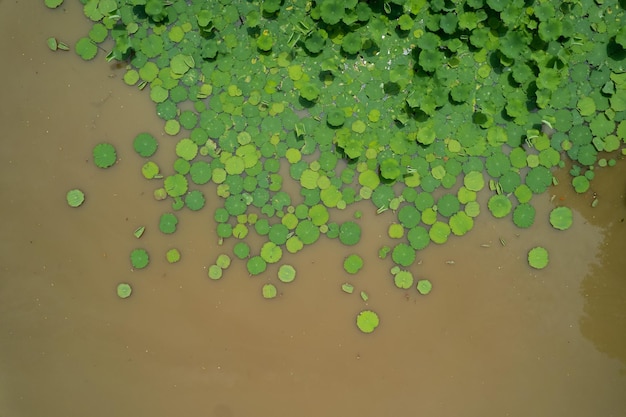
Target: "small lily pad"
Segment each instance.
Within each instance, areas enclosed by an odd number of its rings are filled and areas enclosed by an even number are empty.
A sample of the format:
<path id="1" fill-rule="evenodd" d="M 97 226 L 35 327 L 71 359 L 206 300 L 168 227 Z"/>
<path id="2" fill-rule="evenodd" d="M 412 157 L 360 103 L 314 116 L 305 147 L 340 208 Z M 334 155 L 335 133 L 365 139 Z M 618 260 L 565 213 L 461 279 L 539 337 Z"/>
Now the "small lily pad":
<path id="1" fill-rule="evenodd" d="M 123 299 L 130 297 L 132 290 L 131 286 L 127 283 L 119 283 L 117 287 L 117 296 Z"/>
<path id="2" fill-rule="evenodd" d="M 536 247 L 531 249 L 528 253 L 528 262 L 530 266 L 536 269 L 543 269 L 548 265 L 549 261 L 548 251 L 542 247 Z"/>
<path id="3" fill-rule="evenodd" d="M 550 223 L 555 229 L 562 230 L 566 230 L 572 225 L 573 221 L 573 217 L 572 210 L 567 207 L 557 207 L 552 210 L 550 214 Z"/>
<path id="4" fill-rule="evenodd" d="M 149 261 L 149 256 L 146 250 L 141 248 L 137 248 L 132 251 L 130 255 L 131 265 L 132 263 L 133 268 L 138 269 L 143 269 L 148 265 Z"/>
<path id="5" fill-rule="evenodd" d="M 107 168 L 111 166 L 116 162 L 117 156 L 114 146 L 108 143 L 101 143 L 96 145 L 93 149 L 93 153 L 94 163 L 100 168 Z"/>
<path id="6" fill-rule="evenodd" d="M 350 254 L 344 261 L 344 268 L 348 273 L 352 274 L 356 274 L 363 266 L 363 260 L 360 256 L 355 254 Z"/>
<path id="7" fill-rule="evenodd" d="M 380 322 L 378 315 L 374 311 L 368 310 L 362 310 L 358 315 L 356 321 L 357 327 L 364 333 L 371 333 L 378 327 Z"/>
<path id="8" fill-rule="evenodd" d="M 288 283 L 293 281 L 296 277 L 296 271 L 294 267 L 290 265 L 286 264 L 285 265 L 281 265 L 278 271 L 278 276 L 279 280 L 285 283 Z"/>
<path id="9" fill-rule="evenodd" d="M 169 263 L 175 263 L 179 261 L 181 257 L 180 252 L 176 249 L 175 248 L 168 250 L 166 253 L 166 258 Z"/>
<path id="10" fill-rule="evenodd" d="M 69 206 L 72 207 L 78 207 L 84 203 L 85 197 L 84 193 L 79 189 L 73 189 L 69 191 L 68 191 L 66 195 L 66 199 Z"/>
<path id="11" fill-rule="evenodd" d="M 277 291 L 276 287 L 272 284 L 265 284 L 262 288 L 262 293 L 264 298 L 269 299 L 275 298 L 277 295 Z"/>
<path id="12" fill-rule="evenodd" d="M 431 292 L 432 288 L 432 283 L 427 279 L 423 279 L 418 281 L 417 285 L 417 289 L 420 294 L 425 295 L 426 295 Z"/>

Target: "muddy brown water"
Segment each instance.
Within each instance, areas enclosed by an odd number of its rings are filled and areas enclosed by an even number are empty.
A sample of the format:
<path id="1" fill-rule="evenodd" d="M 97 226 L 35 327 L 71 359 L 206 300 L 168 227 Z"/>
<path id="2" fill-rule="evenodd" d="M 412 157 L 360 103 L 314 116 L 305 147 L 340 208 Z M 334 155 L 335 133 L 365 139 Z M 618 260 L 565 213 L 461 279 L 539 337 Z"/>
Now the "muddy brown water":
<path id="1" fill-rule="evenodd" d="M 483 213 L 469 235 L 420 252 L 413 273 L 431 280 L 435 287 L 428 297 L 394 288 L 389 272 L 391 262 L 376 259 L 392 215 L 376 215 L 368 205 L 356 207 L 364 212 L 362 241 L 357 248 L 345 248 L 335 241 L 320 243 L 289 259 L 299 272 L 294 283 L 278 286 L 282 296 L 268 302 L 259 295 L 262 284 L 271 281 L 274 270 L 253 279 L 236 263 L 219 283 L 206 278 L 206 268 L 224 250 L 217 245 L 210 206 L 197 213 L 184 213 L 179 231 L 167 238 L 157 231 L 158 216 L 169 207 L 152 199 L 154 185 L 140 176 L 141 161 L 129 144 L 138 131 L 149 131 L 160 138 L 159 160 L 165 161 L 176 139 L 161 136 L 162 126 L 147 95 L 122 84 L 122 71 L 104 62 L 102 53 L 94 62 L 84 63 L 71 52 L 50 52 L 45 41 L 50 35 L 69 42 L 87 33 L 89 25 L 73 0 L 54 12 L 30 1 L 0 0 L 1 77 L 4 81 L 0 111 L 0 184 L 2 221 L 0 227 L 0 417 L 123 416 L 362 416 L 626 416 L 626 162 L 610 169 L 600 169 L 592 186 L 600 205 L 590 208 L 592 194 L 573 195 L 560 172 L 561 184 L 534 200 L 538 218 L 532 230 L 519 230 L 507 221 L 497 221 Z M 90 160 L 92 146 L 104 140 L 116 144 L 120 161 L 110 170 L 98 170 Z M 567 232 L 556 232 L 546 220 L 555 202 L 575 208 L 575 225 Z M 371 336 L 359 333 L 353 319 L 366 306 L 379 312 L 382 324 Z M 551 263 L 544 271 L 531 270 L 525 259 L 528 248 L 541 244 L 550 250 Z M 149 249 L 153 261 L 145 271 L 132 272 L 127 255 L 138 244 Z M 341 267 L 344 257 L 356 250 L 366 258 L 366 267 L 357 277 L 348 277 Z M 79 210 L 66 206 L 65 193 L 76 186 L 86 191 L 87 200 Z M 357 294 L 347 295 L 339 287 L 347 280 L 371 296 L 367 306 Z M 124 280 L 133 284 L 133 297 L 123 301 L 115 295 L 115 286 Z M 181 249 L 183 260 L 169 266 L 163 256 L 171 246 Z M 148 226 L 139 243 L 131 234 L 140 225 Z"/>

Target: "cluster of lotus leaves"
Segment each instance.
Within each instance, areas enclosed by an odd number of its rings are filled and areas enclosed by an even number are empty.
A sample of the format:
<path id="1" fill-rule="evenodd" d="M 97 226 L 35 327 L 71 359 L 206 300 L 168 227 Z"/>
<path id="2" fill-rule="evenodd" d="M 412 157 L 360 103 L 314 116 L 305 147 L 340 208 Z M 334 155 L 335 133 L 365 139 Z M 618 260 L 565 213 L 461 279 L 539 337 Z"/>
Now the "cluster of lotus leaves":
<path id="1" fill-rule="evenodd" d="M 153 128 L 136 136 L 131 144 L 143 163 L 142 174 L 155 184 L 155 196 L 172 204 L 158 222 L 162 233 L 174 233 L 182 210 L 201 211 L 210 200 L 219 240 L 233 239 L 232 255 L 245 262 L 249 274 L 258 275 L 325 236 L 358 249 L 362 231 L 358 219 L 336 222 L 337 213 L 365 199 L 389 224 L 391 260 L 408 272 L 422 249 L 468 233 L 481 211 L 512 220 L 520 229 L 530 227 L 536 218 L 531 199 L 556 184 L 552 172 L 571 160 L 571 184 L 578 193 L 588 192 L 595 170 L 614 164 L 626 138 L 626 13 L 623 2 L 496 0 L 431 1 L 419 0 L 360 1 L 356 0 L 233 1 L 143 0 L 82 0 L 85 15 L 93 21 L 93 29 L 73 46 L 84 60 L 102 54 L 99 44 L 110 38 L 112 47 L 105 59 L 128 62 L 124 82 L 148 91 L 169 141 L 177 141 L 171 166 L 159 166 L 152 159 L 158 152 L 162 134 Z M 114 147 L 99 143 L 92 152 L 97 166 L 108 167 L 117 161 Z M 561 209 L 550 216 L 551 223 L 560 230 L 570 226 L 569 215 Z M 148 260 L 141 248 L 130 255 L 133 266 L 140 269 Z M 345 269 L 352 274 L 361 268 L 358 254 L 346 258 Z M 394 278 L 401 289 L 414 283 L 404 272 Z M 217 263 L 209 267 L 209 276 L 217 280 L 225 268 Z M 477 199 L 478 193 L 489 193 L 486 206 Z M 275 289 L 263 287 L 263 296 L 275 297 Z M 47 7 L 56 8 L 62 0 L 45 0 Z M 282 268 L 282 280 L 290 275 Z"/>

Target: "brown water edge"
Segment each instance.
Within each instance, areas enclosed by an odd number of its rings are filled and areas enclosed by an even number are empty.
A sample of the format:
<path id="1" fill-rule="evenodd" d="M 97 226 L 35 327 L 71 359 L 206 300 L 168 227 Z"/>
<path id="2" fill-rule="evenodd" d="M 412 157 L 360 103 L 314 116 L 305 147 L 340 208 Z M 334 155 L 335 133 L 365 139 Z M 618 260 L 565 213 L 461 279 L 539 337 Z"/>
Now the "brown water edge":
<path id="1" fill-rule="evenodd" d="M 223 281 L 209 281 L 204 268 L 223 250 L 216 245 L 211 207 L 183 215 L 178 233 L 162 237 L 156 226 L 159 215 L 169 207 L 152 199 L 154 185 L 140 178 L 140 160 L 128 144 L 138 131 L 148 130 L 158 136 L 162 126 L 147 96 L 123 85 L 120 72 L 99 60 L 86 64 L 70 53 L 51 53 L 44 44 L 48 35 L 71 41 L 89 30 L 75 1 L 66 1 L 65 10 L 52 12 L 30 2 L 0 1 L 0 39 L 4 56 L 0 72 L 6 82 L 0 113 L 3 128 L 0 170 L 3 220 L 0 253 L 0 416 L 172 416 L 306 416 L 333 415 L 356 416 L 406 415 L 463 416 L 626 416 L 626 296 L 624 248 L 626 164 L 599 171 L 593 186 L 601 204 L 591 210 L 591 195 L 574 196 L 565 184 L 536 199 L 537 225 L 522 232 L 507 221 L 495 221 L 485 212 L 469 235 L 420 252 L 415 275 L 430 278 L 436 287 L 428 297 L 394 288 L 388 271 L 392 262 L 375 259 L 392 217 L 363 206 L 363 242 L 356 248 L 345 248 L 335 241 L 317 245 L 288 260 L 299 269 L 295 283 L 278 286 L 283 296 L 271 301 L 261 299 L 260 289 L 274 274 L 250 278 L 239 263 L 231 267 Z M 369 306 L 379 312 L 383 324 L 372 336 L 358 333 L 353 318 L 365 305 L 356 294 L 348 295 L 339 290 L 345 280 L 370 294 Z M 547 223 L 551 193 L 576 210 L 574 227 L 565 233 L 552 230 Z M 105 172 L 89 161 L 93 144 L 106 140 L 117 145 L 120 163 Z M 526 250 L 540 244 L 550 249 L 551 265 L 538 272 L 526 266 Z M 140 244 L 150 250 L 152 262 L 146 271 L 131 272 L 128 251 Z M 365 256 L 368 270 L 349 278 L 341 267 L 344 257 L 355 251 Z M 87 192 L 87 202 L 77 210 L 65 205 L 65 191 L 78 186 Z M 118 300 L 114 288 L 120 281 L 131 281 L 135 290 L 129 300 Z M 184 255 L 180 264 L 167 265 L 163 253 L 175 245 Z M 163 136 L 158 156 L 166 159 L 175 140 Z M 135 227 L 145 224 L 149 229 L 139 242 L 131 235 Z"/>

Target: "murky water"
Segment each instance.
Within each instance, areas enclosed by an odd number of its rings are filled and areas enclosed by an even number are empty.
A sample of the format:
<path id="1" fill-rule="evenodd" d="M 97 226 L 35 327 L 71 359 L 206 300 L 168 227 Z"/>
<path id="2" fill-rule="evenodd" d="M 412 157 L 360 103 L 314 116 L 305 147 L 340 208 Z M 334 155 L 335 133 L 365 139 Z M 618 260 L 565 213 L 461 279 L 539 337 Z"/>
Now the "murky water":
<path id="1" fill-rule="evenodd" d="M 1 76 L 4 82 L 0 112 L 2 149 L 0 156 L 1 227 L 0 258 L 0 417 L 48 416 L 349 416 L 626 416 L 626 194 L 626 163 L 600 170 L 593 185 L 601 204 L 591 209 L 591 195 L 576 196 L 564 184 L 535 199 L 538 223 L 529 231 L 481 214 L 471 235 L 422 251 L 413 272 L 434 282 L 434 291 L 427 297 L 394 288 L 388 270 L 392 263 L 376 259 L 392 216 L 377 215 L 363 205 L 365 230 L 357 252 L 366 256 L 367 270 L 351 278 L 341 268 L 344 257 L 353 251 L 335 241 L 317 245 L 290 259 L 300 274 L 294 283 L 281 286 L 281 297 L 263 301 L 259 290 L 268 277 L 249 277 L 241 265 L 234 265 L 220 282 L 208 280 L 205 269 L 221 251 L 216 241 L 211 206 L 198 213 L 187 212 L 177 233 L 166 237 L 155 226 L 167 204 L 152 200 L 153 185 L 140 176 L 140 161 L 128 143 L 140 130 L 159 135 L 162 127 L 147 96 L 123 84 L 120 71 L 99 59 L 85 64 L 71 52 L 51 52 L 44 41 L 51 35 L 70 43 L 89 29 L 75 0 L 53 12 L 31 1 L 0 0 Z M 369 305 L 380 313 L 382 324 L 373 335 L 363 335 L 354 326 L 354 316 L 365 306 L 357 294 L 347 295 L 339 287 L 346 280 L 370 294 Z M 575 226 L 567 232 L 555 232 L 547 222 L 551 194 L 575 209 Z M 127 254 L 138 244 L 131 232 L 141 224 L 149 227 L 139 243 L 149 249 L 153 260 L 146 271 L 131 272 Z M 98 170 L 90 160 L 92 146 L 104 140 L 115 144 L 121 161 L 108 171 Z M 551 265 L 541 272 L 530 269 L 525 260 L 527 249 L 540 243 L 550 249 Z M 75 186 L 87 191 L 87 201 L 80 209 L 68 208 L 64 193 Z M 135 291 L 129 300 L 118 299 L 114 289 L 121 280 L 131 282 Z M 183 261 L 169 266 L 163 254 L 172 246 L 181 249 Z M 164 137 L 158 155 L 166 160 L 175 141 Z"/>

